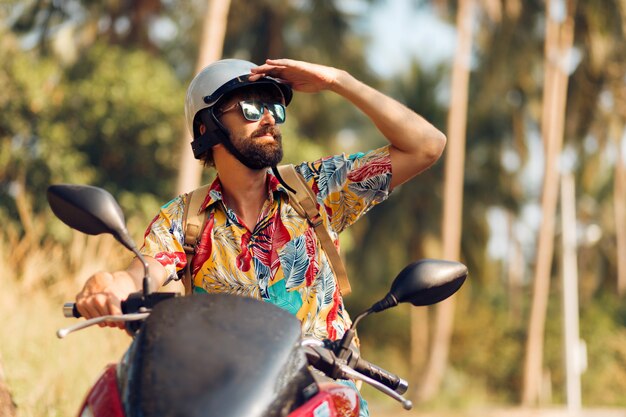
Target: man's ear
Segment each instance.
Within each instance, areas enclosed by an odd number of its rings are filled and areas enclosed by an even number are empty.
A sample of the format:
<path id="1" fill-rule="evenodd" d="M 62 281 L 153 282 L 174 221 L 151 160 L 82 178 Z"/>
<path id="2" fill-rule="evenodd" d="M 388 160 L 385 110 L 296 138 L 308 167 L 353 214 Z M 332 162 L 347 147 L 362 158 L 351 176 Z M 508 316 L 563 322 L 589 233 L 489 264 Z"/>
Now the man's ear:
<path id="1" fill-rule="evenodd" d="M 203 135 L 206 131 L 207 130 L 205 125 L 204 124 L 200 124 L 199 129 L 200 134 Z"/>

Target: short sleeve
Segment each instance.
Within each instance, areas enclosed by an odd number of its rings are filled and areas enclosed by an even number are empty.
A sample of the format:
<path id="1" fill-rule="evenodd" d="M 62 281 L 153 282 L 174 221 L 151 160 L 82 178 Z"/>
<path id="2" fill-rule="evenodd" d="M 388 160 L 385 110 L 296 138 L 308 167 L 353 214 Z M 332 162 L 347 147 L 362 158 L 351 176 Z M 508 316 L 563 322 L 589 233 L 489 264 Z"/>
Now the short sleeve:
<path id="1" fill-rule="evenodd" d="M 182 220 L 186 195 L 182 195 L 172 200 L 163 206 L 148 227 L 144 236 L 144 242 L 140 252 L 144 255 L 151 256 L 159 262 L 166 268 L 169 277 L 175 277 L 177 272 L 186 266 L 186 255 L 184 251 L 182 242 L 184 241 L 182 229 Z"/>
<path id="2" fill-rule="evenodd" d="M 390 187 L 392 171 L 388 145 L 381 148 L 364 153 L 359 153 L 350 155 L 342 154 L 299 165 L 298 169 L 317 196 L 317 203 L 324 208 L 329 219 L 331 227 L 337 234 L 355 222 L 375 205 L 387 199 L 390 193 Z"/>

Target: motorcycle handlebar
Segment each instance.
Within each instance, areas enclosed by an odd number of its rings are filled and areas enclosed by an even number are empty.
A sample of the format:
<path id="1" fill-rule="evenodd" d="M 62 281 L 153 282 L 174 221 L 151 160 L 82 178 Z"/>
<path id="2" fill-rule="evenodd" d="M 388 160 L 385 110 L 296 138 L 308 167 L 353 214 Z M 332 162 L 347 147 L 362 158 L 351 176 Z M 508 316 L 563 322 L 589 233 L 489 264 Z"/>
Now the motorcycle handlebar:
<path id="1" fill-rule="evenodd" d="M 398 376 L 363 359 L 359 358 L 353 367 L 356 371 L 373 379 L 392 389 L 399 394 L 404 394 L 408 388 L 408 382 Z"/>
<path id="2" fill-rule="evenodd" d="M 69 318 L 79 318 L 83 317 L 79 310 L 78 309 L 75 302 L 66 302 L 63 306 L 63 313 L 64 317 Z M 126 314 L 125 302 L 126 301 L 122 301 L 122 309 Z"/>
<path id="3" fill-rule="evenodd" d="M 69 318 L 81 318 L 82 316 L 76 305 L 76 303 L 72 302 L 66 302 L 63 306 L 63 313 L 64 317 Z M 124 303 L 126 302 L 122 301 L 122 306 L 123 310 L 125 310 Z"/>
<path id="4" fill-rule="evenodd" d="M 346 363 L 338 359 L 334 352 L 328 346 L 318 345 L 309 345 L 304 347 L 308 363 L 332 378 L 341 377 L 338 369 L 344 364 L 359 373 L 385 386 L 399 394 L 403 394 L 408 390 L 408 385 L 407 381 L 392 373 L 371 363 L 364 359 L 360 358 L 356 352 L 353 355 Z"/>
<path id="5" fill-rule="evenodd" d="M 314 343 L 303 343 L 305 354 L 309 364 L 326 375 L 331 378 L 348 379 L 353 379 L 360 380 L 368 384 L 402 403 L 405 409 L 411 409 L 412 403 L 402 397 L 402 393 L 406 392 L 408 386 L 407 382 L 395 375 L 354 355 L 347 361 L 338 358 L 328 343 L 318 342 L 322 344 Z"/>
<path id="6" fill-rule="evenodd" d="M 132 314 L 146 311 L 151 309 L 162 301 L 178 296 L 180 293 L 160 292 L 156 292 L 146 295 L 141 291 L 130 294 L 126 300 L 121 301 L 121 309 L 123 314 Z M 82 317 L 74 302 L 68 302 L 63 305 L 63 313 L 66 318 L 78 318 Z"/>

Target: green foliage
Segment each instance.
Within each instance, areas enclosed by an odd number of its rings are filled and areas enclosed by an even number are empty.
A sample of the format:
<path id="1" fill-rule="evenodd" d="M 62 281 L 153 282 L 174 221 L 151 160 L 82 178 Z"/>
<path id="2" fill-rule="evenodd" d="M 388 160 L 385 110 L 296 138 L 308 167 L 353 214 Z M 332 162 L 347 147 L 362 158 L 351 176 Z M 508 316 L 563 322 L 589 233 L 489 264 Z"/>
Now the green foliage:
<path id="1" fill-rule="evenodd" d="M 626 407 L 626 399 L 623 394 L 626 390 L 626 308 L 623 302 L 611 292 L 600 293 L 596 302 L 586 304 L 581 306 L 581 338 L 586 342 L 588 367 L 582 376 L 583 404 L 590 406 L 597 406 L 610 405 L 618 407 Z"/>
<path id="2" fill-rule="evenodd" d="M 182 85 L 176 80 L 169 67 L 157 59 L 139 50 L 125 50 L 103 45 L 94 45 L 85 56 L 65 72 L 65 76 L 72 89 L 66 96 L 61 108 L 62 122 L 72 133 L 72 140 L 78 151 L 87 155 L 89 164 L 100 169 L 94 181 L 114 191 L 122 186 L 125 190 L 146 192 L 163 197 L 171 194 L 171 179 L 175 176 L 178 159 L 175 150 L 179 134 L 183 131 L 181 112 L 184 94 Z"/>
<path id="3" fill-rule="evenodd" d="M 513 321 L 503 305 L 498 305 L 498 300 L 482 297 L 481 302 L 475 302 L 459 308 L 456 317 L 457 329 L 453 338 L 451 348 L 451 362 L 456 370 L 467 375 L 469 384 L 481 384 L 489 394 L 489 401 L 493 403 L 507 404 L 518 401 L 517 394 L 521 386 L 521 380 L 525 343 L 524 323 Z"/>
<path id="4" fill-rule="evenodd" d="M 116 195 L 126 190 L 137 198 L 125 198 L 125 208 L 137 210 L 146 202 L 142 194 L 156 195 L 161 199 L 170 198 L 178 160 L 176 146 L 182 127 L 183 88 L 166 64 L 143 52 L 96 44 L 71 66 L 65 67 L 52 58 L 41 57 L 35 52 L 23 52 L 14 47 L 5 39 L 0 50 L 0 89 L 5 92 L 0 100 L 4 110 L 0 116 L 0 139 L 4 144 L 0 152 L 0 192 L 3 201 L 2 208 L 11 217 L 15 218 L 15 205 L 10 203 L 22 187 L 33 197 L 33 209 L 38 212 L 46 209 L 45 190 L 52 182 L 86 183 L 104 187 Z M 149 207 L 152 214 L 158 206 L 151 202 Z"/>
<path id="5" fill-rule="evenodd" d="M 17 187 L 25 188 L 35 195 L 43 195 L 46 186 L 53 181 L 90 181 L 94 175 L 93 167 L 87 165 L 85 155 L 73 152 L 69 131 L 65 127 L 54 122 L 58 107 L 62 100 L 62 72 L 51 60 L 39 60 L 34 54 L 22 53 L 14 49 L 8 49 L 6 39 L 3 43 L 4 48 L 0 48 L 0 64 L 3 68 L 0 72 L 0 88 L 5 92 L 0 99 L 4 110 L 0 115 L 0 140 L 3 144 L 0 153 L 0 191 L 3 201 L 10 201 L 12 195 L 20 191 Z M 3 204 L 5 210 L 9 209 L 10 217 L 15 218 L 15 209 Z M 42 201 L 36 201 L 36 210 L 42 210 Z"/>
<path id="6" fill-rule="evenodd" d="M 523 314 L 513 314 L 509 301 L 501 291 L 482 291 L 481 302 L 460 303 L 456 317 L 456 327 L 450 354 L 455 373 L 466 374 L 468 385 L 462 388 L 470 390 L 477 385 L 483 386 L 488 394 L 486 401 L 497 404 L 506 404 L 519 402 L 518 394 L 520 390 L 526 339 L 525 318 L 528 313 L 525 308 Z M 580 314 L 580 338 L 586 343 L 588 367 L 581 376 L 583 404 L 588 407 L 623 407 L 625 403 L 623 397 L 626 381 L 626 351 L 625 347 L 626 335 L 625 324 L 626 310 L 618 297 L 610 293 L 602 293 L 595 302 L 581 305 Z M 562 305 L 560 290 L 557 285 L 550 298 L 546 328 L 544 368 L 548 372 L 553 404 L 565 403 L 564 347 L 561 314 Z M 530 296 L 526 294 L 517 294 L 525 300 Z"/>

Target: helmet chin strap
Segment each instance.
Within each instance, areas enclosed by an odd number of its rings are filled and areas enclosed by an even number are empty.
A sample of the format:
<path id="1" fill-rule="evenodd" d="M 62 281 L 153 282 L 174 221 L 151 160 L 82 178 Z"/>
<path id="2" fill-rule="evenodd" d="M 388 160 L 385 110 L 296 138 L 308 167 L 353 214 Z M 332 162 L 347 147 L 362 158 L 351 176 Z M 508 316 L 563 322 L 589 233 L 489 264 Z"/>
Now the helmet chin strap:
<path id="1" fill-rule="evenodd" d="M 209 148 L 221 142 L 234 157 L 244 165 L 250 169 L 257 170 L 268 168 L 267 166 L 261 166 L 256 162 L 252 161 L 241 153 L 233 144 L 230 139 L 230 135 L 228 131 L 219 120 L 215 116 L 211 110 L 202 114 L 202 120 L 208 128 L 204 135 L 200 136 L 200 140 L 207 136 L 203 142 L 207 144 Z M 271 169 L 274 175 L 282 186 L 294 194 L 295 190 L 288 185 L 283 179 L 279 172 L 276 165 L 272 165 Z"/>
<path id="2" fill-rule="evenodd" d="M 222 139 L 222 143 L 231 154 L 239 161 L 247 167 L 254 170 L 258 170 L 263 169 L 268 167 L 260 164 L 248 158 L 241 153 L 232 143 L 231 138 L 227 138 L 223 140 Z"/>
<path id="3" fill-rule="evenodd" d="M 232 143 L 229 132 L 215 116 L 211 110 L 202 114 L 201 118 L 207 129 L 204 135 L 200 139 L 206 136 L 203 143 L 207 145 L 207 149 L 217 144 L 222 143 L 231 154 L 239 161 L 247 167 L 256 170 L 262 169 L 268 167 L 262 166 L 243 155 Z"/>

